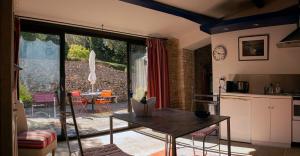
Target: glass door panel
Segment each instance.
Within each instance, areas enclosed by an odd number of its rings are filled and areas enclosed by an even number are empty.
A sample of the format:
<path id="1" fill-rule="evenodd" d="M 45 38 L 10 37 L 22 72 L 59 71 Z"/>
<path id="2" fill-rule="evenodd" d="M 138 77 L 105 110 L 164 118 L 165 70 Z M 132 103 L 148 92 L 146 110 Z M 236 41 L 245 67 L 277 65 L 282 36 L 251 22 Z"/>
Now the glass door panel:
<path id="1" fill-rule="evenodd" d="M 131 45 L 130 56 L 130 70 L 131 86 L 132 96 L 137 99 L 141 98 L 144 94 L 145 91 L 147 91 L 147 86 L 148 80 L 147 82 L 148 70 L 148 64 L 147 51 L 146 46 L 142 45 Z"/>
<path id="2" fill-rule="evenodd" d="M 60 79 L 60 44 L 59 46 L 60 37 L 57 35 L 44 34 L 38 33 L 22 32 L 20 39 L 19 60 L 19 64 L 22 69 L 20 72 L 19 81 L 19 87 L 20 99 L 24 105 L 27 118 L 27 122 L 29 129 L 51 129 L 56 131 L 59 136 L 61 133 L 61 126 L 59 116 L 59 105 L 56 98 L 56 94 L 59 89 Z"/>
<path id="3" fill-rule="evenodd" d="M 112 40 L 108 39 L 79 35 L 67 34 L 65 35 L 66 41 L 66 49 L 65 54 L 66 58 L 65 62 L 66 86 L 66 91 L 73 93 L 73 99 L 78 101 L 73 103 L 75 104 L 76 118 L 82 135 L 90 135 L 109 130 L 109 116 L 113 113 L 124 112 L 128 111 L 127 62 L 127 43 L 123 41 Z M 90 72 L 89 57 L 92 50 L 95 54 L 95 71 L 96 79 L 93 85 L 89 79 Z M 118 120 L 114 120 L 114 128 L 123 128 L 128 126 L 128 123 Z M 71 118 L 67 118 L 67 123 L 73 122 Z M 68 135 L 73 135 L 73 133 L 68 133 Z M 67 105 L 66 109 L 71 108 Z M 68 128 L 72 129 L 73 127 Z"/>

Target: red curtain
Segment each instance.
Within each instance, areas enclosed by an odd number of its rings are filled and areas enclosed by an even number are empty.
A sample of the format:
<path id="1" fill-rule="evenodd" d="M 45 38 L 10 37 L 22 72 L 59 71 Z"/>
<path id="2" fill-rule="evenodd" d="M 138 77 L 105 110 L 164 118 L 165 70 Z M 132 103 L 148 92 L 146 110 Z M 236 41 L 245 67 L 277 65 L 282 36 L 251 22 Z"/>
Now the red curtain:
<path id="1" fill-rule="evenodd" d="M 19 71 L 18 67 L 19 63 L 19 46 L 20 30 L 20 20 L 17 18 L 15 18 L 14 25 L 14 91 L 13 89 L 14 93 L 14 94 L 17 99 L 15 100 L 18 100 L 19 96 L 18 88 L 19 82 L 18 80 L 19 76 Z"/>
<path id="2" fill-rule="evenodd" d="M 169 94 L 169 81 L 168 62 L 167 53 L 164 41 L 159 39 L 147 39 L 148 57 L 148 95 L 151 97 L 156 97 L 157 99 L 156 108 L 165 108 L 169 106 L 170 99 Z"/>

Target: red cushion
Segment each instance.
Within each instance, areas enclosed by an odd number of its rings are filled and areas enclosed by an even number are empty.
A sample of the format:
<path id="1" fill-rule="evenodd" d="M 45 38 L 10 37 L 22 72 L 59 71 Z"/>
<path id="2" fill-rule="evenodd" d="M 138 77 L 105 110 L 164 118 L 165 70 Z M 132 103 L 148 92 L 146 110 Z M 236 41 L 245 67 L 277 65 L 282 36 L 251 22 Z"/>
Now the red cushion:
<path id="1" fill-rule="evenodd" d="M 18 134 L 18 147 L 23 148 L 30 148 L 39 149 L 47 147 L 50 144 L 55 140 L 56 140 L 56 133 L 52 131 L 48 130 L 36 130 L 32 131 L 25 131 Z"/>

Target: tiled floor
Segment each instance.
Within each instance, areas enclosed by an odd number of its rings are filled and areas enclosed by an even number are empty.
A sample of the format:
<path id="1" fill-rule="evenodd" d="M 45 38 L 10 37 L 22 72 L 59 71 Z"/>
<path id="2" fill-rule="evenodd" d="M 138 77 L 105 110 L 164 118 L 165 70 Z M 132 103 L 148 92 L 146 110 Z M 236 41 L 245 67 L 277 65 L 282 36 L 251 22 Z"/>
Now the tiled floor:
<path id="1" fill-rule="evenodd" d="M 139 133 L 135 131 L 127 131 L 123 132 L 114 134 L 114 143 L 118 145 L 122 150 L 130 154 L 137 156 L 148 156 L 159 151 L 164 150 L 164 142 L 158 139 L 153 138 Z M 300 148 L 286 148 L 268 147 L 251 145 L 251 144 L 233 142 L 232 147 L 232 155 L 239 156 L 300 156 Z M 104 144 L 109 144 L 109 135 L 104 136 L 96 137 L 86 139 L 82 139 L 83 146 L 84 148 L 91 147 L 100 146 Z M 192 148 L 179 145 L 177 150 L 178 156 L 192 156 L 193 152 Z M 68 155 L 68 150 L 67 146 L 65 142 L 60 142 L 57 149 L 56 154 L 58 156 L 63 156 Z M 191 145 L 191 141 L 186 138 L 180 138 L 176 140 L 180 144 Z M 226 142 L 222 142 L 221 148 L 222 156 L 226 154 L 227 149 Z M 215 156 L 220 155 L 213 151 L 217 151 L 217 148 L 213 148 L 211 153 L 210 151 L 207 156 Z M 77 144 L 77 142 L 73 140 L 72 145 L 74 148 Z M 196 154 L 201 155 L 202 151 L 197 149 Z M 199 146 L 201 149 L 201 142 L 196 142 L 196 146 Z M 208 146 L 214 143 L 207 143 Z"/>

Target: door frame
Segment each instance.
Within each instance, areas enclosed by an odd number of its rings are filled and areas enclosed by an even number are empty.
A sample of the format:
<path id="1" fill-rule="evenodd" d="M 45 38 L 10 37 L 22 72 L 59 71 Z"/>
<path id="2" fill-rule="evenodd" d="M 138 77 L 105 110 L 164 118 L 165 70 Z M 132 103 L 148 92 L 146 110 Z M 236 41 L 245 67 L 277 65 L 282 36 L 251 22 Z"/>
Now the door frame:
<path id="1" fill-rule="evenodd" d="M 14 31 L 13 8 L 13 0 L 1 0 L 0 3 L 0 56 L 1 60 L 0 73 L 0 129 L 0 139 L 1 137 L 0 146 L 0 151 L 1 155 L 9 155 L 13 156 L 17 155 L 16 136 L 16 111 L 14 107 L 15 100 L 13 94 L 14 90 L 13 89 L 14 78 L 13 74 L 14 72 L 13 68 L 14 52 Z"/>

